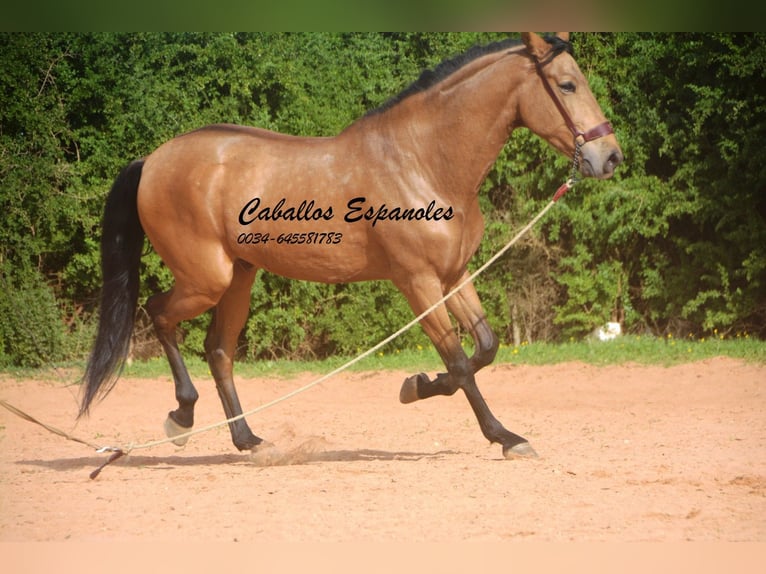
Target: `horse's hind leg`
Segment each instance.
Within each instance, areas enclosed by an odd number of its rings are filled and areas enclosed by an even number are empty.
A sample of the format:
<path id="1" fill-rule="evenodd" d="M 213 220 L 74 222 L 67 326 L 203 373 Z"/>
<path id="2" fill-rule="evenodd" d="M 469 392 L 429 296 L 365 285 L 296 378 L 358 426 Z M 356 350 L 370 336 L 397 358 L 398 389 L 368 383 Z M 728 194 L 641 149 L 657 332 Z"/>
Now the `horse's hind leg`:
<path id="1" fill-rule="evenodd" d="M 166 433 L 172 437 L 188 431 L 194 426 L 194 406 L 198 398 L 198 394 L 189 376 L 176 340 L 176 327 L 179 322 L 197 316 L 215 304 L 215 300 L 205 296 L 188 294 L 176 285 L 167 292 L 153 296 L 147 301 L 146 308 L 153 322 L 157 336 L 164 349 L 170 365 L 175 385 L 175 395 L 179 406 L 176 410 L 169 412 L 165 427 Z M 185 444 L 186 440 L 173 441 L 180 446 Z"/>
<path id="2" fill-rule="evenodd" d="M 257 269 L 241 261 L 235 263 L 232 283 L 219 301 L 213 312 L 213 316 L 205 342 L 206 356 L 227 418 L 239 416 L 243 413 L 237 394 L 233 379 L 233 362 L 238 337 L 247 319 L 250 301 L 250 291 Z M 240 450 L 250 449 L 261 443 L 262 439 L 254 435 L 243 418 L 229 424 L 233 443 Z"/>
<path id="3" fill-rule="evenodd" d="M 453 328 L 446 307 L 440 306 L 421 321 L 422 327 L 434 344 L 447 368 L 447 376 L 441 375 L 442 380 L 430 381 L 423 375 L 417 376 L 414 389 L 419 399 L 436 394 L 451 394 L 453 386 L 463 390 L 476 417 L 483 435 L 491 442 L 501 444 L 504 456 L 511 458 L 517 456 L 537 456 L 526 439 L 507 430 L 493 415 L 476 385 L 474 373 L 475 366 L 481 362 L 473 361 L 467 357 Z M 414 313 L 419 314 L 442 296 L 439 280 L 429 280 L 424 278 L 418 281 L 412 280 L 401 289 L 409 301 Z M 433 385 L 444 385 L 449 392 L 445 393 L 433 393 Z"/>

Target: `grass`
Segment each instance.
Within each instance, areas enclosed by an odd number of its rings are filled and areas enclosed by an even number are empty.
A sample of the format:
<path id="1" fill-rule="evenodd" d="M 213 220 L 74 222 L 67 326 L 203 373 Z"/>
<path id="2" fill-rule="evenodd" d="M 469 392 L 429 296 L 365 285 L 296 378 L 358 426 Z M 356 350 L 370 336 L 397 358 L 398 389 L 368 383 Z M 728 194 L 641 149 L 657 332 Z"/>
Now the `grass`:
<path id="1" fill-rule="evenodd" d="M 502 345 L 494 362 L 533 365 L 553 364 L 576 361 L 596 365 L 611 365 L 628 363 L 667 366 L 698 361 L 723 356 L 766 365 L 766 341 L 760 341 L 743 334 L 732 337 L 715 334 L 706 338 L 686 338 L 639 336 L 625 336 L 606 342 L 591 340 L 560 343 L 523 343 L 518 346 Z M 443 366 L 435 350 L 430 346 L 411 349 L 395 349 L 395 342 L 349 368 L 353 371 L 401 370 L 413 373 L 442 370 Z M 238 361 L 235 366 L 235 376 L 243 378 L 273 377 L 288 378 L 306 372 L 325 374 L 350 361 L 353 357 L 333 357 L 325 360 L 307 361 Z M 17 378 L 48 378 L 76 382 L 82 371 L 82 363 L 72 363 L 44 369 L 8 369 L 3 372 Z M 146 361 L 136 361 L 126 367 L 122 376 L 140 378 L 170 378 L 170 370 L 164 356 Z M 192 378 L 206 378 L 210 376 L 208 364 L 199 356 L 186 356 L 186 363 Z M 466 354 L 472 354 L 471 346 L 465 345 Z"/>
<path id="2" fill-rule="evenodd" d="M 573 361 L 579 361 L 596 365 L 611 365 L 627 363 L 667 366 L 698 361 L 715 357 L 723 356 L 766 365 L 766 342 L 753 339 L 746 335 L 729 338 L 717 335 L 711 338 L 676 338 L 669 336 L 663 338 L 647 336 L 624 336 L 611 341 L 581 341 L 558 344 L 538 343 L 521 345 L 517 347 L 502 347 L 495 361 L 534 365 L 551 364 Z"/>

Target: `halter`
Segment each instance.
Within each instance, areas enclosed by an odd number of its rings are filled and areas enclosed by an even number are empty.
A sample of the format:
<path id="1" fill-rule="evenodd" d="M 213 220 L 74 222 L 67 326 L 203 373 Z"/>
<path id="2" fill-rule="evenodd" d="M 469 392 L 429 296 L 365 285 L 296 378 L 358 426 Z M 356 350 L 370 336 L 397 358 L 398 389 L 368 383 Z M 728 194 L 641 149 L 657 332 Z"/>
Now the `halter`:
<path id="1" fill-rule="evenodd" d="M 532 55 L 537 73 L 541 80 L 546 91 L 559 111 L 573 136 L 575 147 L 571 175 L 568 181 L 559 188 L 553 198 L 553 202 L 557 201 L 578 181 L 577 174 L 579 170 L 579 162 L 582 146 L 588 142 L 613 133 L 613 128 L 609 122 L 605 121 L 584 132 L 576 127 L 568 112 L 558 97 L 543 71 L 543 67 L 552 61 L 560 52 L 552 50 L 551 55 L 541 62 L 536 56 Z"/>
<path id="2" fill-rule="evenodd" d="M 613 129 L 610 123 L 606 121 L 584 132 L 576 127 L 565 107 L 564 107 L 547 78 L 543 72 L 543 67 L 552 61 L 558 53 L 554 52 L 552 56 L 541 62 L 534 56 L 532 56 L 535 63 L 536 70 L 543 83 L 544 87 L 562 116 L 567 126 L 575 139 L 575 145 L 579 142 L 580 146 L 588 142 L 613 133 Z"/>

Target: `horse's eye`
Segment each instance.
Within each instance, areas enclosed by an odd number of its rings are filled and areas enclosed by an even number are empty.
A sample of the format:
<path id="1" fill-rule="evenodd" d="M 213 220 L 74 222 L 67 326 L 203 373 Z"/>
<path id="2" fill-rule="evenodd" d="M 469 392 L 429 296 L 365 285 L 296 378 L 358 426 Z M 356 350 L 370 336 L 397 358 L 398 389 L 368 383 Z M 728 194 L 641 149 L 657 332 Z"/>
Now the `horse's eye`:
<path id="1" fill-rule="evenodd" d="M 576 91 L 576 87 L 574 83 L 570 81 L 567 81 L 560 84 L 559 85 L 560 89 L 565 93 L 575 93 Z"/>

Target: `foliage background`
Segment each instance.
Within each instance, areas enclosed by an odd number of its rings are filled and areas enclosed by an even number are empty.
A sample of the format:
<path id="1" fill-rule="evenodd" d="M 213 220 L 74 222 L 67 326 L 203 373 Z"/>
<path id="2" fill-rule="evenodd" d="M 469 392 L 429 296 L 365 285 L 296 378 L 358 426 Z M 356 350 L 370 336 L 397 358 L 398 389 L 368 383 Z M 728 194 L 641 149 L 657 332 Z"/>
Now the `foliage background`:
<path id="1" fill-rule="evenodd" d="M 471 46 L 503 37 L 488 33 L 241 33 L 143 33 L 139 34 L 1 33 L 0 44 L 0 365 L 35 365 L 54 360 L 83 360 L 92 338 L 100 278 L 98 258 L 99 226 L 106 192 L 121 167 L 179 133 L 213 122 L 237 122 L 302 135 L 332 135 L 415 80 L 420 71 Z M 604 182 L 582 181 L 533 233 L 478 281 L 478 288 L 492 324 L 505 343 L 578 339 L 608 320 L 619 320 L 627 332 L 700 336 L 744 331 L 763 338 L 766 333 L 766 186 L 766 34 L 612 33 L 573 35 L 576 56 L 607 116 L 611 119 L 627 159 L 614 179 Z M 240 340 L 242 358 L 313 357 L 352 353 L 376 343 L 412 317 L 402 297 L 387 282 L 331 286 L 290 281 L 262 273 L 252 292 L 252 313 Z M 568 162 L 525 130 L 516 131 L 486 181 L 481 197 L 488 233 L 473 263 L 478 266 L 543 206 L 568 172 Z M 152 253 L 144 257 L 142 297 L 170 285 L 169 273 Z M 186 352 L 200 353 L 207 316 L 182 325 Z M 134 350 L 139 357 L 158 353 L 141 309 Z M 427 342 L 416 328 L 391 345 L 405 349 Z"/>

